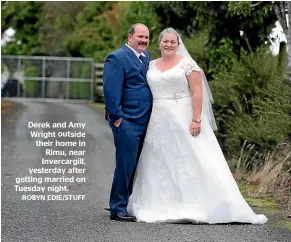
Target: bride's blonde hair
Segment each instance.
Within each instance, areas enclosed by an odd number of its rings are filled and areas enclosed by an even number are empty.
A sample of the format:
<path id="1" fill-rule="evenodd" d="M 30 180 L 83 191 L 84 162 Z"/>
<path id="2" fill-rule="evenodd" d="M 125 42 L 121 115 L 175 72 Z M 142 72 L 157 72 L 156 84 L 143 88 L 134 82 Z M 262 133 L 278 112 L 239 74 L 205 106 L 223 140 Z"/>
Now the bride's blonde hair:
<path id="1" fill-rule="evenodd" d="M 181 36 L 178 32 L 178 31 L 170 27 L 171 28 L 167 28 L 163 30 L 160 34 L 158 38 L 158 42 L 159 44 L 162 38 L 163 38 L 164 34 L 175 34 L 177 37 L 178 44 L 180 44 L 179 41 L 179 37 L 181 37 Z"/>

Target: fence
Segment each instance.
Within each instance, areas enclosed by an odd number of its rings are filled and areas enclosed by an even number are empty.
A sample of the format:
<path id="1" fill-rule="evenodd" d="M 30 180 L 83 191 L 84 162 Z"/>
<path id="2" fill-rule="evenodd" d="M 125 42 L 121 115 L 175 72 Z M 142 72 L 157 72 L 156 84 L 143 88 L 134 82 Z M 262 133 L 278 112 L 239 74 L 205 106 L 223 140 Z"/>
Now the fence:
<path id="1" fill-rule="evenodd" d="M 102 77 L 101 80 L 101 86 L 100 83 L 100 77 L 102 74 L 103 64 L 96 64 L 93 59 L 87 58 L 59 57 L 37 56 L 13 56 L 3 55 L 1 64 L 1 79 L 2 85 L 1 92 L 2 96 L 9 97 L 20 97 L 43 98 L 75 99 L 93 101 L 97 98 L 94 95 L 95 90 L 102 98 Z M 97 85 L 95 88 L 95 77 L 97 77 Z M 98 66 L 98 71 L 95 70 Z"/>
<path id="2" fill-rule="evenodd" d="M 98 102 L 104 102 L 103 89 L 103 78 L 102 80 L 103 74 L 104 64 L 98 63 L 96 63 L 95 66 L 95 84 L 96 82 L 95 89 L 95 101 Z"/>

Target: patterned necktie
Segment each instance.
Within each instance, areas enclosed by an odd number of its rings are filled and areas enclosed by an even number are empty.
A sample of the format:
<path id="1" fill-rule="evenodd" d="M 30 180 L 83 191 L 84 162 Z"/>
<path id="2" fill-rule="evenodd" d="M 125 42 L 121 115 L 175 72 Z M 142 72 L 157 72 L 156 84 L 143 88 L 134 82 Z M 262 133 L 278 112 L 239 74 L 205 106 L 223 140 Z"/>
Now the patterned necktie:
<path id="1" fill-rule="evenodd" d="M 145 66 L 146 64 L 145 56 L 144 58 L 141 54 L 139 57 L 139 58 L 142 62 Z"/>

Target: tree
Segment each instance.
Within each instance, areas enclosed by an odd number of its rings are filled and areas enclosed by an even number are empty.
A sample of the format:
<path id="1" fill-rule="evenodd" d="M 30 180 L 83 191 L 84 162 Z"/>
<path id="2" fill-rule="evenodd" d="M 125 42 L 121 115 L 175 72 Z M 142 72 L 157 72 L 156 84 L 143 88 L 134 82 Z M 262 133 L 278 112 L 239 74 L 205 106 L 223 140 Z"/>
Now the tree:
<path id="1" fill-rule="evenodd" d="M 274 24 L 275 14 L 272 12 L 264 13 L 259 8 L 247 15 L 235 15 L 229 10 L 229 6 L 227 2 L 218 1 L 214 2 L 200 2 L 194 1 L 182 2 L 153 2 L 152 4 L 160 19 L 160 22 L 163 28 L 171 26 L 177 29 L 186 37 L 193 36 L 201 32 L 208 32 L 208 37 L 205 43 L 203 58 L 206 65 L 209 79 L 220 70 L 221 66 L 231 66 L 231 59 L 228 54 L 233 52 L 239 56 L 241 48 L 249 50 L 249 46 L 253 50 L 268 41 L 268 36 Z M 240 30 L 245 33 L 242 37 Z"/>
<path id="2" fill-rule="evenodd" d="M 38 32 L 43 22 L 42 13 L 43 2 L 13 2 L 7 1 L 2 5 L 1 12 L 1 28 L 2 33 L 10 27 L 12 27 L 15 31 L 14 41 L 9 42 L 6 47 L 2 47 L 2 54 L 26 55 L 30 55 L 37 49 L 39 45 L 38 36 Z"/>
<path id="3" fill-rule="evenodd" d="M 161 31 L 161 26 L 160 19 L 153 6 L 153 2 L 137 2 L 133 1 L 131 2 L 126 2 L 123 15 L 121 20 L 121 24 L 123 37 L 122 36 L 123 42 L 127 41 L 128 30 L 132 24 L 137 23 L 142 23 L 146 25 L 149 29 L 150 35 L 150 42 L 148 50 L 150 51 L 151 55 L 151 59 L 154 59 L 160 56 L 160 51 L 158 47 L 158 36 Z"/>
<path id="4" fill-rule="evenodd" d="M 242 50 L 239 58 L 234 58 L 232 67 L 228 69 L 221 69 L 214 77 L 214 81 L 210 83 L 211 89 L 214 90 L 213 95 L 216 121 L 219 127 L 218 138 L 225 152 L 229 155 L 238 155 L 240 147 L 248 140 L 248 144 L 255 145 L 253 152 L 260 151 L 260 152 L 274 149 L 281 142 L 286 142 L 291 136 L 291 108 L 290 104 L 291 96 L 291 87 L 282 81 L 279 73 L 278 64 L 278 57 L 271 54 L 268 50 L 268 46 L 262 46 L 255 51 L 250 53 Z"/>
<path id="5" fill-rule="evenodd" d="M 67 54 L 71 56 L 88 57 L 94 58 L 98 61 L 104 61 L 107 51 L 115 48 L 114 43 L 112 31 L 113 31 L 107 21 L 105 12 L 111 10 L 112 10 L 112 5 L 117 3 L 109 2 L 87 2 L 85 7 L 76 17 L 76 23 L 74 31 L 65 39 L 64 44 L 66 48 Z M 118 14 L 118 8 L 116 8 L 116 14 Z"/>
<path id="6" fill-rule="evenodd" d="M 73 56 L 78 56 L 91 57 L 98 61 L 103 62 L 105 58 L 108 54 L 121 46 L 127 39 L 127 32 L 131 25 L 135 23 L 145 23 L 149 28 L 151 36 L 151 40 L 154 44 L 150 45 L 150 49 L 154 53 L 153 57 L 159 54 L 156 43 L 157 36 L 160 31 L 160 25 L 158 17 L 153 11 L 151 3 L 147 2 L 120 2 L 116 3 L 112 2 L 89 2 L 86 8 L 77 15 L 77 24 L 75 30 L 65 41 L 65 43 L 68 53 Z"/>
<path id="7" fill-rule="evenodd" d="M 290 27 L 291 21 L 291 2 L 287 1 L 282 1 L 278 2 L 273 2 L 272 5 L 276 14 L 277 17 L 282 27 L 287 40 L 287 57 L 288 55 L 287 62 L 287 72 L 286 70 L 287 77 L 290 83 L 291 83 L 291 25 Z"/>
<path id="8" fill-rule="evenodd" d="M 287 40 L 287 65 L 286 76 L 291 84 L 291 26 L 290 28 L 291 20 L 291 2 L 287 1 L 283 1 L 255 2 L 246 1 L 244 2 L 229 2 L 229 8 L 231 13 L 235 15 L 242 16 L 240 15 L 247 16 L 251 15 L 253 11 L 259 10 L 266 13 L 266 14 L 273 10 L 279 22 L 282 27 Z"/>
<path id="9" fill-rule="evenodd" d="M 65 56 L 67 54 L 64 44 L 66 37 L 70 35 L 75 29 L 76 22 L 76 18 L 77 14 L 81 12 L 87 4 L 84 2 L 74 2 L 72 5 L 72 2 L 64 2 L 60 1 L 54 2 L 48 1 L 50 2 L 44 2 L 43 11 L 43 16 L 44 20 L 42 25 L 39 31 L 39 37 L 40 47 L 38 51 L 40 53 L 47 55 Z"/>

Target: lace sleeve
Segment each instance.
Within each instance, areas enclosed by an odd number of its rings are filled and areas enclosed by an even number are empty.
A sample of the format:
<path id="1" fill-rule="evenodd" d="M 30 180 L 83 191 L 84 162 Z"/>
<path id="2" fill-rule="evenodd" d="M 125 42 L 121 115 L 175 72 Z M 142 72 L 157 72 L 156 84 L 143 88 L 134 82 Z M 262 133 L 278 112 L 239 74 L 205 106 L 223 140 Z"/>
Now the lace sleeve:
<path id="1" fill-rule="evenodd" d="M 193 70 L 194 71 L 201 71 L 200 67 L 197 64 L 193 59 L 186 59 L 182 65 L 182 67 L 185 71 L 185 75 L 187 76 L 191 74 Z"/>

